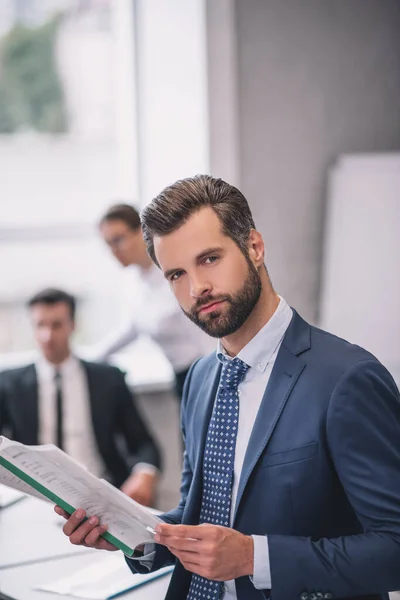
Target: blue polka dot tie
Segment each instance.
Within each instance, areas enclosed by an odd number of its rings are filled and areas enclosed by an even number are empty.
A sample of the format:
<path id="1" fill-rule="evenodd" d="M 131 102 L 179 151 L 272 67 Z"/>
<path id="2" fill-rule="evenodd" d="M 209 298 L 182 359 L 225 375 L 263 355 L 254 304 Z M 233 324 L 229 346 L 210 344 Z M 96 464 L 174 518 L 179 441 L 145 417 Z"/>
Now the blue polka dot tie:
<path id="1" fill-rule="evenodd" d="M 250 367 L 238 358 L 231 360 L 224 358 L 218 392 L 208 430 L 205 448 L 203 470 L 203 487 L 202 502 L 200 514 L 200 523 L 209 523 L 228 527 L 230 520 L 231 499 L 236 441 L 238 425 L 239 409 L 238 387 Z M 220 598 L 223 586 L 223 582 L 208 580 L 193 573 L 187 600 L 214 600 Z"/>

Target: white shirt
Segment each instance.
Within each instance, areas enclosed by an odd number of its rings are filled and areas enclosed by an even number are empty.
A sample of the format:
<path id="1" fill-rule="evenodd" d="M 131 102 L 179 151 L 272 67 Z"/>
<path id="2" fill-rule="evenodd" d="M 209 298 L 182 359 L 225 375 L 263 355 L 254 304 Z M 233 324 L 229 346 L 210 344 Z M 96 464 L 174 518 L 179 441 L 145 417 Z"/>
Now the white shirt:
<path id="1" fill-rule="evenodd" d="M 104 476 L 106 469 L 98 449 L 93 429 L 88 385 L 84 369 L 80 361 L 74 356 L 70 355 L 61 365 L 57 367 L 61 375 L 61 384 L 63 403 L 63 429 L 64 451 L 88 468 L 90 472 L 99 477 Z M 56 368 L 42 356 L 35 364 L 37 374 L 38 386 L 39 425 L 38 440 L 40 444 L 52 443 L 56 445 L 56 391 L 55 376 Z"/>
<path id="2" fill-rule="evenodd" d="M 103 360 L 132 342 L 141 334 L 146 334 L 158 344 L 171 364 L 176 373 L 185 370 L 198 358 L 211 352 L 215 347 L 215 342 L 188 319 L 181 309 L 160 269 L 153 264 L 149 269 L 145 270 L 135 267 L 131 267 L 134 285 L 136 279 L 133 321 L 98 345 L 97 360 Z"/>
<path id="3" fill-rule="evenodd" d="M 239 394 L 239 416 L 235 455 L 231 507 L 230 523 L 232 527 L 235 509 L 239 483 L 246 451 L 259 408 L 284 336 L 292 318 L 293 311 L 282 297 L 275 312 L 267 323 L 245 347 L 236 355 L 250 367 L 238 388 Z M 252 536 L 254 541 L 254 571 L 252 579 L 254 586 L 258 589 L 271 589 L 271 582 L 268 544 L 266 536 Z M 224 587 L 225 591 L 222 596 L 222 600 L 236 600 L 237 596 L 234 580 L 229 580 Z M 228 358 L 220 342 L 217 349 L 218 358 L 221 354 Z"/>
<path id="4" fill-rule="evenodd" d="M 255 421 L 279 350 L 284 336 L 293 316 L 293 311 L 281 296 L 278 307 L 268 322 L 240 352 L 237 356 L 249 366 L 244 379 L 238 387 L 239 397 L 239 416 L 237 437 L 235 451 L 234 471 L 231 504 L 230 525 L 232 527 L 239 484 L 245 455 Z M 254 571 L 252 579 L 254 586 L 258 589 L 271 589 L 271 580 L 268 541 L 266 536 L 253 535 L 254 545 Z M 235 580 L 225 582 L 222 600 L 237 600 Z M 148 543 L 145 547 L 145 554 L 139 561 L 150 569 L 154 556 L 154 546 Z M 221 361 L 221 354 L 230 359 L 219 342 L 217 350 L 217 357 Z"/>

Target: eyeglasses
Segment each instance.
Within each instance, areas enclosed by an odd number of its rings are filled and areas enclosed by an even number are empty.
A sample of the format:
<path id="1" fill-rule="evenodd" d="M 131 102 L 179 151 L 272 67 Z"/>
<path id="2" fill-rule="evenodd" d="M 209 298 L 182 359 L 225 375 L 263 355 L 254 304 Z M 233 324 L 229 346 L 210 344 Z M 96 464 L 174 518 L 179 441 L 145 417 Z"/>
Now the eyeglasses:
<path id="1" fill-rule="evenodd" d="M 112 249 L 117 249 L 121 247 L 125 243 L 127 238 L 126 234 L 121 234 L 113 237 L 108 240 L 106 240 L 107 245 Z"/>

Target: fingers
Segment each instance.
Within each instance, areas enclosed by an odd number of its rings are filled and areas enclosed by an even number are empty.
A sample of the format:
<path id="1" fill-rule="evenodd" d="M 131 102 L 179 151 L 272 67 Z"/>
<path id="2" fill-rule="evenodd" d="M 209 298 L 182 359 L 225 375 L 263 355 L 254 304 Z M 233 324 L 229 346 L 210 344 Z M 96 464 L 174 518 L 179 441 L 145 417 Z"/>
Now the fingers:
<path id="1" fill-rule="evenodd" d="M 170 537 L 188 539 L 193 541 L 208 540 L 218 540 L 226 529 L 220 526 L 208 524 L 203 524 L 195 526 L 183 525 L 174 525 L 163 523 L 157 525 L 156 530 L 155 542 L 162 543 L 168 545 Z M 158 541 L 162 539 L 164 541 Z"/>
<path id="2" fill-rule="evenodd" d="M 71 543 L 75 545 L 85 545 L 93 547 L 102 533 L 106 530 L 106 526 L 100 526 L 98 518 L 94 516 L 86 520 L 86 512 L 82 509 L 78 509 L 68 519 L 63 528 L 64 534 L 69 537 Z"/>
<path id="3" fill-rule="evenodd" d="M 195 564 L 198 566 L 204 562 L 204 558 L 201 554 L 194 552 L 188 551 L 184 551 L 168 546 L 168 548 L 172 554 L 173 554 L 183 563 L 190 563 Z"/>
<path id="4" fill-rule="evenodd" d="M 93 528 L 84 538 L 85 545 L 91 547 L 95 547 L 100 544 L 102 539 L 101 537 L 107 530 L 107 525 L 98 525 Z M 98 524 L 98 520 L 96 517 L 96 521 Z M 89 518 L 89 523 L 91 520 Z M 106 540 L 103 541 L 107 542 Z"/>
<path id="5" fill-rule="evenodd" d="M 71 543 L 75 545 L 81 545 L 92 548 L 113 551 L 119 550 L 113 544 L 101 537 L 107 530 L 107 525 L 100 525 L 98 518 L 94 516 L 87 519 L 86 512 L 82 509 L 78 509 L 71 515 L 58 506 L 55 506 L 54 509 L 57 514 L 67 519 L 63 529 L 64 534 L 69 538 Z"/>
<path id="6" fill-rule="evenodd" d="M 69 517 L 66 524 L 64 525 L 63 530 L 64 534 L 68 536 L 72 535 L 77 528 L 82 524 L 86 517 L 86 512 L 82 509 L 78 509 Z"/>
<path id="7" fill-rule="evenodd" d="M 111 543 L 104 539 L 105 538 L 100 537 L 97 542 L 96 545 L 92 546 L 93 548 L 103 550 L 112 551 L 116 551 L 119 549 Z"/>
<path id="8" fill-rule="evenodd" d="M 153 501 L 153 491 L 147 488 L 149 486 L 133 486 L 128 484 L 127 482 L 121 486 L 120 490 L 127 495 L 132 499 L 140 504 L 144 506 L 151 506 Z"/>
<path id="9" fill-rule="evenodd" d="M 90 517 L 90 519 L 76 523 L 76 522 L 71 523 L 69 527 L 68 526 L 69 520 L 64 527 L 64 532 L 69 538 L 71 543 L 75 545 L 80 545 L 84 544 L 92 547 L 97 541 L 103 531 L 101 526 L 99 526 L 99 521 L 97 517 Z"/>
<path id="10" fill-rule="evenodd" d="M 212 568 L 188 561 L 183 563 L 182 563 L 185 569 L 193 573 L 195 573 L 207 579 L 218 581 L 225 581 L 228 579 L 220 575 L 217 571 Z"/>
<path id="11" fill-rule="evenodd" d="M 163 538 L 172 537 L 176 537 L 194 539 L 200 539 L 203 537 L 204 533 L 201 526 L 172 525 L 163 523 L 157 525 L 156 530 L 156 536 L 155 538 L 157 542 L 157 536 L 162 536 Z"/>
<path id="12" fill-rule="evenodd" d="M 140 504 L 144 506 L 149 506 L 151 505 L 150 498 L 147 496 L 143 494 L 139 493 L 136 493 L 132 494 L 126 494 L 128 495 L 134 500 Z"/>
<path id="13" fill-rule="evenodd" d="M 202 544 L 199 544 L 199 540 L 195 540 L 188 538 L 183 538 L 171 536 L 163 536 L 155 535 L 155 542 L 168 546 L 171 551 L 175 550 L 180 552 L 184 551 L 191 552 L 201 552 Z"/>
<path id="14" fill-rule="evenodd" d="M 204 557 L 204 556 L 186 552 L 178 553 L 172 552 L 179 560 L 186 570 L 199 575 L 208 579 L 223 581 L 225 580 L 223 575 L 219 571 L 218 563 L 221 562 L 215 557 Z"/>
<path id="15" fill-rule="evenodd" d="M 60 516 L 61 516 L 66 519 L 70 519 L 68 518 L 72 515 L 66 511 L 59 506 L 57 505 L 54 506 L 54 511 Z"/>
<path id="16" fill-rule="evenodd" d="M 100 526 L 97 528 L 93 529 L 91 533 L 86 537 L 82 545 L 95 549 L 111 551 L 116 551 L 119 549 L 101 536 L 106 532 L 108 526 Z"/>

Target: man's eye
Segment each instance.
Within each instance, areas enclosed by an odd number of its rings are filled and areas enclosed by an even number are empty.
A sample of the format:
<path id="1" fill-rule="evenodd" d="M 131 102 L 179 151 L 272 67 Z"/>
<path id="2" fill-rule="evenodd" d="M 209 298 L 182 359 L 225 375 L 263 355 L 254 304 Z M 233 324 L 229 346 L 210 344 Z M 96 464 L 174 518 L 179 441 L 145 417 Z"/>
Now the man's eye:
<path id="1" fill-rule="evenodd" d="M 173 273 L 170 278 L 170 281 L 175 281 L 182 275 L 182 271 L 178 271 L 174 273 Z"/>
<path id="2" fill-rule="evenodd" d="M 218 256 L 208 256 L 204 261 L 205 264 L 209 264 L 214 263 L 217 259 L 218 261 Z"/>

